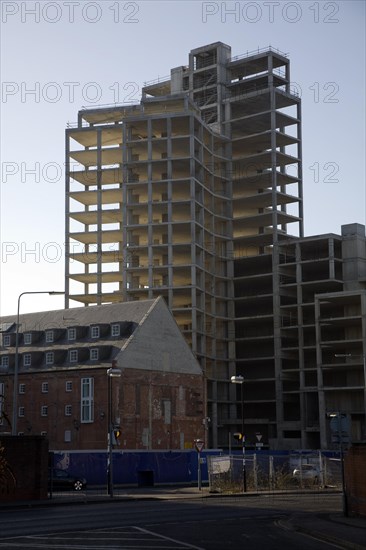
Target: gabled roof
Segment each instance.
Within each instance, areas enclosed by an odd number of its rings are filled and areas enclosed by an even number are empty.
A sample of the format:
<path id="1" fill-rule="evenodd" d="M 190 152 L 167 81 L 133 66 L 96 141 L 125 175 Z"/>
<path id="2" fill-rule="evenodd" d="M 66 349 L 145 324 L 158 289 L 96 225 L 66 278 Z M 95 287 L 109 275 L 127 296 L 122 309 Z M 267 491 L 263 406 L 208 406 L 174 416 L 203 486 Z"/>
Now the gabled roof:
<path id="1" fill-rule="evenodd" d="M 56 328 L 66 328 L 79 325 L 84 326 L 101 323 L 110 323 L 122 321 L 130 321 L 139 324 L 145 317 L 149 311 L 160 298 L 155 299 L 127 302 L 122 302 L 113 304 L 65 309 L 31 313 L 21 314 L 19 318 L 21 332 L 36 330 L 46 330 Z M 12 326 L 15 333 L 17 316 L 15 315 L 10 316 L 0 317 L 0 324 Z"/>
<path id="2" fill-rule="evenodd" d="M 180 330 L 162 296 L 155 299 L 93 306 L 24 314 L 19 317 L 19 333 L 35 332 L 39 339 L 28 345 L 20 338 L 19 354 L 28 353 L 36 354 L 34 366 L 26 369 L 33 372 L 52 369 L 75 369 L 109 367 L 112 360 L 116 360 L 121 368 L 162 371 L 184 374 L 202 375 L 202 370 Z M 0 319 L 3 326 L 9 326 L 7 334 L 16 332 L 16 316 L 7 316 Z M 44 355 L 49 351 L 56 351 L 62 359 L 50 367 L 45 364 Z M 75 340 L 69 340 L 66 329 L 73 327 L 86 328 Z M 100 352 L 98 361 L 93 363 L 89 356 L 89 349 L 99 347 Z M 78 349 L 78 361 L 72 365 L 67 358 L 69 351 Z M 111 324 L 120 324 L 121 331 L 117 337 L 111 336 Z M 57 337 L 52 342 L 48 342 L 44 335 L 46 330 L 53 330 Z M 88 327 L 100 326 L 100 335 L 94 340 Z M 14 354 L 14 341 L 12 347 L 0 349 L 0 354 Z"/>

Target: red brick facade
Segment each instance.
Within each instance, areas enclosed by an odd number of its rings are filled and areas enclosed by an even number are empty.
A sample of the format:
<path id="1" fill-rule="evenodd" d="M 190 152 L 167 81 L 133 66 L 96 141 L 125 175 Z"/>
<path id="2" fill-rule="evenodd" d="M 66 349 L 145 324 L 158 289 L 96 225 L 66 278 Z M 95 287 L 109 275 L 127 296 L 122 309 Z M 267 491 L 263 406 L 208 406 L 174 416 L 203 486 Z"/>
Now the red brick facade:
<path id="1" fill-rule="evenodd" d="M 120 418 L 121 434 L 119 442 L 121 448 L 132 449 L 171 449 L 190 448 L 194 439 L 203 437 L 203 385 L 202 376 L 128 369 L 122 373 L 121 379 L 113 378 L 113 413 L 114 419 Z M 105 368 L 35 373 L 20 373 L 19 378 L 19 387 L 25 392 L 18 395 L 18 408 L 24 408 L 24 416 L 18 417 L 17 430 L 25 435 L 44 434 L 48 437 L 50 449 L 78 450 L 95 449 L 103 449 L 107 448 L 108 416 L 108 379 Z M 81 422 L 81 382 L 82 378 L 92 378 L 94 383 L 93 422 Z M 5 398 L 4 409 L 7 416 L 11 417 L 12 376 L 5 383 Z M 0 431 L 9 431 L 3 420 Z"/>

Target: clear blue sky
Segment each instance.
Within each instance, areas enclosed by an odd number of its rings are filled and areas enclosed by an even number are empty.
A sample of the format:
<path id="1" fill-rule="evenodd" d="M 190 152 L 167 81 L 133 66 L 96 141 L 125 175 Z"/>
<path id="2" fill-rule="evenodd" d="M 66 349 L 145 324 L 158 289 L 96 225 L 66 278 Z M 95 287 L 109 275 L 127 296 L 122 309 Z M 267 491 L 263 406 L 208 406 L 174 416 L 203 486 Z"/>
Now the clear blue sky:
<path id="1" fill-rule="evenodd" d="M 189 50 L 218 40 L 231 45 L 233 56 L 270 45 L 288 54 L 291 61 L 291 77 L 302 96 L 305 218 L 305 234 L 340 233 L 342 223 L 365 223 L 365 7 L 364 1 L 232 2 L 170 1 L 110 1 L 92 2 L 80 1 L 1 2 L 1 74 L 2 86 L 1 109 L 1 202 L 0 315 L 15 313 L 18 296 L 22 291 L 64 289 L 64 132 L 67 122 L 76 122 L 78 110 L 83 107 L 138 99 L 144 82 L 169 74 L 172 67 L 187 64 Z M 63 307 L 63 297 L 27 296 L 22 299 L 22 312 Z"/>

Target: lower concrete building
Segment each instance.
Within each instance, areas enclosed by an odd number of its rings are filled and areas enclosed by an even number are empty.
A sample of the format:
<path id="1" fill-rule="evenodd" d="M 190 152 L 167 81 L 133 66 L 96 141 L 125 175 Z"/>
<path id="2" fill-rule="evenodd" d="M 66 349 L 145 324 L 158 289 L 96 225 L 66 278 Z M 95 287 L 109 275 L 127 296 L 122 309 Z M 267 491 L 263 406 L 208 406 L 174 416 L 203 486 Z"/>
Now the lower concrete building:
<path id="1" fill-rule="evenodd" d="M 275 449 L 330 448 L 338 445 L 338 435 L 331 432 L 331 415 L 340 414 L 345 418 L 344 442 L 366 440 L 365 356 L 366 352 L 366 250 L 365 227 L 359 224 L 343 225 L 341 235 L 331 234 L 289 239 L 277 245 L 275 253 L 238 259 L 235 263 L 236 341 L 236 356 L 237 374 L 244 377 L 244 408 L 238 407 L 237 424 L 240 428 L 243 414 L 248 445 L 255 444 L 256 434 L 260 434 L 262 442 Z M 275 271 L 272 266 L 277 256 L 279 262 Z"/>
<path id="2" fill-rule="evenodd" d="M 179 329 L 163 298 L 150 300 L 20 315 L 17 329 L 17 316 L 1 318 L 0 377 L 0 434 L 9 433 L 47 436 L 51 450 L 67 450 L 107 449 L 109 415 L 114 426 L 119 427 L 120 436 L 117 442 L 121 449 L 179 449 L 192 448 L 194 439 L 204 438 L 204 383 L 201 369 Z M 121 376 L 109 376 L 111 367 Z M 14 377 L 16 385 L 14 394 Z"/>

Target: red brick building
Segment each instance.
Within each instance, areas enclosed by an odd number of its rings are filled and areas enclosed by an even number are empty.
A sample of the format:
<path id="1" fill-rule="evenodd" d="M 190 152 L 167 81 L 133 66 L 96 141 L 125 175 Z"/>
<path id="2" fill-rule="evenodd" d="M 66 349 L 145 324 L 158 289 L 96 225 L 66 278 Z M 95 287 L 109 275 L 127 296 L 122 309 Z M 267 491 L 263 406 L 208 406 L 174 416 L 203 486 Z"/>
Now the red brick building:
<path id="1" fill-rule="evenodd" d="M 16 434 L 43 435 L 48 437 L 50 450 L 80 450 L 103 449 L 107 448 L 108 414 L 111 409 L 113 423 L 121 427 L 120 448 L 131 449 L 179 449 L 190 448 L 194 439 L 204 437 L 204 383 L 201 369 L 162 298 L 153 300 L 26 314 L 19 316 L 18 353 L 16 353 L 16 316 L 1 318 L 0 377 L 0 436 L 12 430 L 14 369 L 18 359 L 18 380 L 16 396 Z M 121 369 L 120 378 L 108 377 L 107 372 L 113 363 L 114 368 Z"/>

